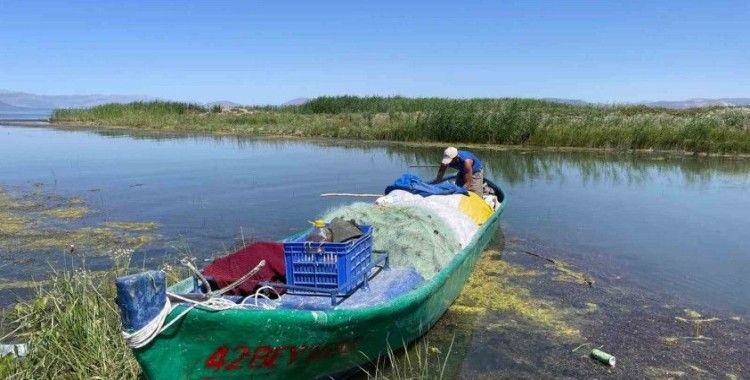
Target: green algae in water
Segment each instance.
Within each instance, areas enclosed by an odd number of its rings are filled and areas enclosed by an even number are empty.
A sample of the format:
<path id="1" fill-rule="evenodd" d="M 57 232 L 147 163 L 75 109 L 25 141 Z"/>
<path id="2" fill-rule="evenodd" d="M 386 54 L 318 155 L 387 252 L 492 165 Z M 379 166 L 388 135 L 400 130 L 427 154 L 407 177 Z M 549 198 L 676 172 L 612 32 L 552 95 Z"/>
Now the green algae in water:
<path id="1" fill-rule="evenodd" d="M 701 314 L 694 310 L 690 309 L 685 309 L 684 311 L 686 315 L 687 318 L 695 319 L 699 319 L 703 316 Z"/>
<path id="2" fill-rule="evenodd" d="M 0 279 L 0 290 L 15 289 L 24 289 L 35 288 L 46 283 L 43 281 L 17 281 L 4 279 Z"/>
<path id="3" fill-rule="evenodd" d="M 0 187 L 0 236 L 4 236 L 16 234 L 24 230 L 28 226 L 30 222 L 28 217 L 22 215 L 17 211 L 21 206 L 19 202 L 13 199 L 6 193 L 2 187 Z"/>
<path id="4" fill-rule="evenodd" d="M 497 258 L 499 252 L 493 251 L 487 251 L 482 256 L 455 303 L 450 309 L 461 314 L 471 313 L 504 312 L 513 313 L 552 334 L 560 337 L 571 338 L 578 338 L 580 334 L 579 330 L 569 325 L 565 320 L 570 311 L 555 305 L 555 303 L 533 297 L 529 289 L 521 286 L 522 280 L 539 276 L 539 272 L 522 268 Z"/>
<path id="5" fill-rule="evenodd" d="M 111 222 L 103 226 L 93 226 L 77 227 L 70 224 L 71 221 L 81 218 L 91 212 L 80 198 L 67 199 L 57 196 L 44 194 L 42 186 L 36 186 L 31 194 L 11 195 L 0 186 L 0 250 L 11 252 L 30 252 L 56 250 L 73 251 L 85 250 L 92 255 L 106 255 L 121 247 L 139 248 L 151 242 L 155 238 L 152 234 L 136 233 L 154 229 L 159 225 L 152 223 Z M 52 205 L 45 201 L 50 199 L 56 204 L 65 204 L 61 207 Z"/>
<path id="6" fill-rule="evenodd" d="M 663 368 L 655 367 L 647 367 L 644 372 L 648 378 L 661 379 L 677 379 L 686 376 L 686 372 L 678 370 L 672 369 Z"/>
<path id="7" fill-rule="evenodd" d="M 143 223 L 133 222 L 108 222 L 103 225 L 110 228 L 133 231 L 148 231 L 153 230 L 159 227 L 159 224 L 154 222 L 147 222 Z"/>
<path id="8" fill-rule="evenodd" d="M 599 306 L 597 304 L 589 302 L 587 302 L 585 306 L 586 306 L 584 310 L 585 313 L 594 313 L 598 311 L 599 310 Z"/>
<path id="9" fill-rule="evenodd" d="M 60 207 L 42 211 L 44 214 L 53 218 L 62 219 L 78 219 L 82 218 L 88 214 L 90 210 L 86 207 L 82 206 L 73 206 L 69 207 Z"/>
<path id="10" fill-rule="evenodd" d="M 578 283 L 593 286 L 594 281 L 591 277 L 584 273 L 580 271 L 574 269 L 572 265 L 564 261 L 558 259 L 552 264 L 548 264 L 544 266 L 554 269 L 559 272 L 555 279 L 557 281 L 563 282 Z"/>
<path id="11" fill-rule="evenodd" d="M 428 341 L 430 346 L 443 353 L 436 355 L 427 362 L 434 369 L 444 366 L 445 379 L 458 377 L 472 343 L 478 331 L 489 332 L 493 334 L 509 331 L 520 331 L 563 342 L 577 342 L 582 339 L 580 331 L 569 323 L 570 318 L 577 314 L 575 309 L 561 306 L 555 302 L 535 297 L 524 284 L 530 281 L 538 281 L 544 272 L 527 269 L 500 259 L 499 251 L 490 250 L 483 252 L 459 296 L 437 323 L 425 336 L 422 341 Z M 447 358 L 444 354 L 450 348 L 451 354 Z M 484 324 L 483 328 L 477 329 L 480 323 Z M 409 347 L 410 352 L 419 348 Z"/>

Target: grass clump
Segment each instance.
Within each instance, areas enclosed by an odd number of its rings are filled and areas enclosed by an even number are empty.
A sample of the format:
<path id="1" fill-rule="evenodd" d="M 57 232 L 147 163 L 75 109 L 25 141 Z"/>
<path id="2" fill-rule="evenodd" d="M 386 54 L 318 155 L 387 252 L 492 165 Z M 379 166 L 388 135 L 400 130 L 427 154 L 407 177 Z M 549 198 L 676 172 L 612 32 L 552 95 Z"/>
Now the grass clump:
<path id="1" fill-rule="evenodd" d="M 16 339 L 28 343 L 30 349 L 27 356 L 19 360 L 6 360 L 4 364 L 0 364 L 0 370 L 7 378 L 28 379 L 55 378 L 78 379 L 104 378 L 109 379 L 133 379 L 139 377 L 140 369 L 120 335 L 120 320 L 114 300 L 116 295 L 114 279 L 123 272 L 95 272 L 80 270 L 52 275 L 45 286 L 38 286 L 36 298 L 18 304 L 5 316 L 15 328 Z"/>
<path id="2" fill-rule="evenodd" d="M 182 103 L 156 101 L 106 105 L 85 109 L 56 110 L 51 118 L 55 121 L 105 126 L 133 127 L 156 130 L 225 133 L 254 136 L 289 136 L 425 142 L 440 142 L 588 148 L 677 150 L 692 152 L 731 153 L 750 153 L 750 107 L 711 107 L 682 110 L 642 106 L 573 105 L 542 100 L 513 98 L 448 99 L 442 98 L 372 97 L 337 96 L 316 98 L 299 106 L 234 108 L 218 110 Z"/>
<path id="3" fill-rule="evenodd" d="M 403 350 L 396 351 L 389 346 L 385 354 L 378 358 L 371 368 L 361 368 L 368 380 L 406 380 L 421 379 L 428 380 L 445 378 L 445 371 L 453 346 L 453 340 L 445 353 L 444 353 L 436 347 L 431 345 L 426 340 L 422 340 L 410 346 L 403 347 Z"/>

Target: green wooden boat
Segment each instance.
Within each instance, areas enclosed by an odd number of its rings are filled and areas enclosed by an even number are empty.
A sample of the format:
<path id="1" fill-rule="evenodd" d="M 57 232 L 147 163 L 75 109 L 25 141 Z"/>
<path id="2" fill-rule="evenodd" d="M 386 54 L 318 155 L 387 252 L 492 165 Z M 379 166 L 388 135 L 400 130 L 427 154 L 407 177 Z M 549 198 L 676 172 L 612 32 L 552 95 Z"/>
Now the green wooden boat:
<path id="1" fill-rule="evenodd" d="M 317 311 L 284 309 L 266 310 L 253 309 L 249 310 L 233 309 L 216 312 L 194 309 L 144 347 L 133 350 L 147 378 L 155 379 L 237 378 L 280 379 L 313 378 L 343 371 L 370 363 L 390 347 L 400 347 L 419 338 L 433 326 L 458 296 L 479 257 L 495 235 L 505 203 L 502 191 L 493 182 L 487 181 L 488 185 L 494 188 L 501 204 L 487 222 L 483 224 L 471 242 L 457 254 L 447 267 L 415 289 L 384 303 L 353 309 L 334 309 Z M 172 293 L 185 293 L 194 287 L 192 279 L 187 279 L 168 288 Z M 173 309 L 166 318 L 167 323 L 181 313 L 186 306 L 180 305 Z"/>

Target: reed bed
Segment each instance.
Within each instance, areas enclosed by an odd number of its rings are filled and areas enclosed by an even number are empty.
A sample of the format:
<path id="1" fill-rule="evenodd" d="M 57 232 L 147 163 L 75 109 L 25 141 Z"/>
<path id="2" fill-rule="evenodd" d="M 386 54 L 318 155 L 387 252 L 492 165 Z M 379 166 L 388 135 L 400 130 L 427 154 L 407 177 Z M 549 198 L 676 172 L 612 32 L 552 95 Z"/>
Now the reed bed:
<path id="1" fill-rule="evenodd" d="M 750 153 L 750 107 L 713 107 L 679 110 L 641 106 L 574 105 L 541 100 L 509 98 L 495 99 L 463 99 L 337 96 L 316 98 L 302 105 L 282 107 L 252 107 L 216 110 L 183 103 L 153 102 L 98 106 L 88 109 L 56 110 L 52 120 L 63 123 L 140 128 L 155 130 L 237 134 L 251 136 L 284 136 L 338 138 L 342 139 L 518 145 L 534 147 L 570 147 L 626 150 L 637 149 L 672 150 L 700 153 L 718 153 L 729 154 Z"/>

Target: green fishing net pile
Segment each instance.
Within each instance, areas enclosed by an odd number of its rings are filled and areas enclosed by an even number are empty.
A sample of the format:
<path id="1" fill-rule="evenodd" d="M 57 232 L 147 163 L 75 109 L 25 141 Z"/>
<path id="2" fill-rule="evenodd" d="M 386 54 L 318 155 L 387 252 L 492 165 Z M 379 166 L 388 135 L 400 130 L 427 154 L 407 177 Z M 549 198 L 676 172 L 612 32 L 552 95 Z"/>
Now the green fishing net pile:
<path id="1" fill-rule="evenodd" d="M 336 217 L 340 217 L 346 220 L 353 220 L 359 224 L 366 224 L 374 226 L 374 249 L 388 251 L 390 256 L 390 266 L 412 266 L 426 279 L 430 278 L 444 267 L 455 255 L 460 249 L 459 243 L 452 230 L 442 219 L 426 208 L 415 206 L 382 206 L 366 203 L 355 203 L 331 210 L 324 216 L 324 220 L 331 220 Z"/>

